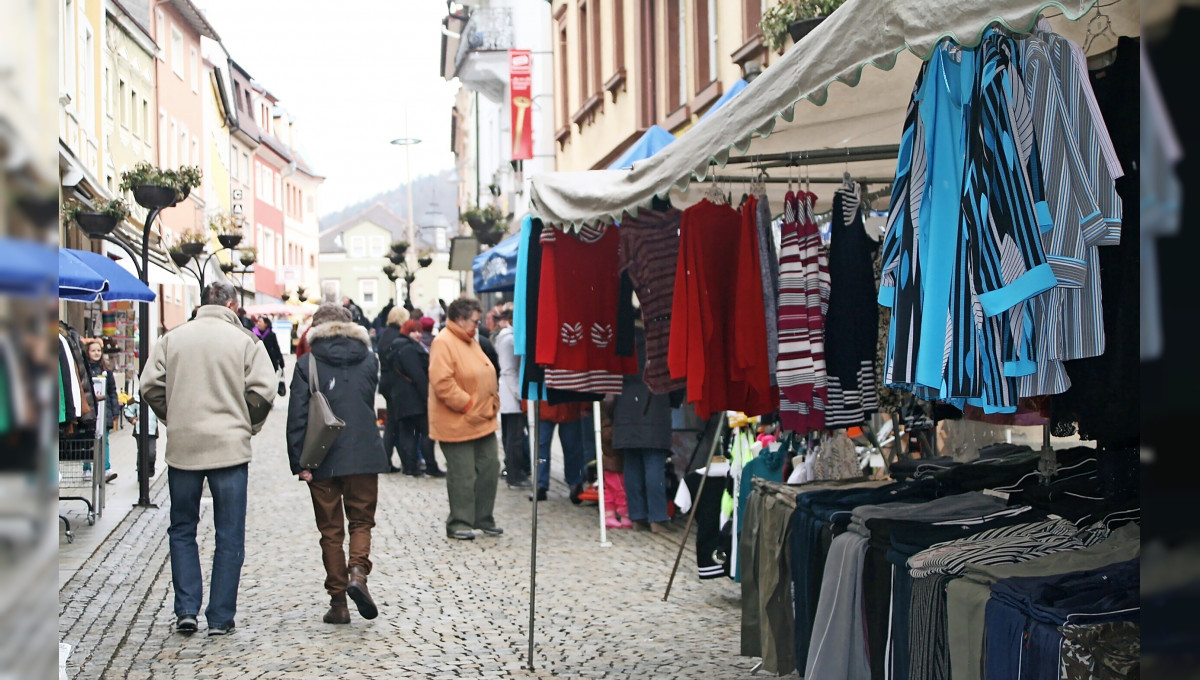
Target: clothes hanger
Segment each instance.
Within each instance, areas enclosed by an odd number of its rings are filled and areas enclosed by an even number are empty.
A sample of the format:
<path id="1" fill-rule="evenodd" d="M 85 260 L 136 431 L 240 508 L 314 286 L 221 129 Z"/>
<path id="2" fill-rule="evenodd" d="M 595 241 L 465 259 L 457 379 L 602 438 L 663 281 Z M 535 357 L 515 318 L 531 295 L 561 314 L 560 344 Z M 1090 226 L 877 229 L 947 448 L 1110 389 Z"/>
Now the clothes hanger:
<path id="1" fill-rule="evenodd" d="M 1096 15 L 1089 22 L 1087 26 L 1087 30 L 1082 47 L 1085 54 L 1088 53 L 1095 40 L 1107 34 L 1111 36 L 1114 41 L 1117 40 L 1117 36 L 1112 29 L 1111 19 L 1104 13 L 1100 5 L 1096 5 Z"/>
<path id="2" fill-rule="evenodd" d="M 727 205 L 728 201 L 719 183 L 715 174 L 715 163 L 710 163 L 706 171 L 704 180 L 710 182 L 702 197 L 715 204 L 722 205 Z"/>

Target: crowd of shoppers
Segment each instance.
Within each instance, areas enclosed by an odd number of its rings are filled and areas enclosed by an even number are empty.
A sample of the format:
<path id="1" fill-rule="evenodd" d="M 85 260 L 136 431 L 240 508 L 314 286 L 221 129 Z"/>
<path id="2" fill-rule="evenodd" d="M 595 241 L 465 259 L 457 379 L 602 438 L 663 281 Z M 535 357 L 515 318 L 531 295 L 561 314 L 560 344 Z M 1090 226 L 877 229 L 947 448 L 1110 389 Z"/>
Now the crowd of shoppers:
<path id="1" fill-rule="evenodd" d="M 297 359 L 290 383 L 286 443 L 290 470 L 309 487 L 330 604 L 322 619 L 329 624 L 350 623 L 350 601 L 364 619 L 378 616 L 378 608 L 367 588 L 380 473 L 399 471 L 411 477 L 445 477 L 449 507 L 444 527 L 448 539 L 465 540 L 503 534 L 493 513 L 502 464 L 496 429 L 501 429 L 505 481 L 511 490 L 533 487 L 526 401 L 520 398 L 519 362 L 515 353 L 511 303 L 490 312 L 491 329 L 480 323 L 484 312 L 478 300 L 462 298 L 444 306 L 445 326 L 435 334 L 435 319 L 393 304 L 371 329 L 352 301 L 322 304 L 296 339 Z M 207 287 L 194 319 L 166 334 L 151 352 L 139 391 L 157 418 L 170 428 L 166 456 L 171 503 L 170 546 L 177 632 L 196 632 L 203 587 L 196 540 L 201 492 L 206 481 L 212 493 L 216 544 L 206 618 L 209 635 L 225 635 L 235 628 L 237 591 L 244 554 L 247 474 L 251 437 L 260 430 L 273 405 L 277 372 L 283 371 L 284 359 L 269 319 L 245 316 L 231 285 L 219 281 Z M 638 376 L 627 376 L 622 394 L 603 403 L 601 419 L 608 527 L 662 531 L 668 519 L 664 472 L 671 444 L 670 399 L 650 392 Z M 571 502 L 581 504 L 586 486 L 592 430 L 584 422 L 592 403 L 548 404 L 540 403 L 536 499 L 548 498 L 551 440 L 558 431 Z M 309 411 L 318 392 L 344 425 L 316 464 L 306 456 L 305 443 L 312 430 Z M 101 346 L 88 347 L 94 376 L 105 375 Z M 376 394 L 387 404 L 381 433 Z M 446 459 L 443 473 L 435 457 L 435 441 Z M 401 465 L 391 464 L 394 449 Z"/>

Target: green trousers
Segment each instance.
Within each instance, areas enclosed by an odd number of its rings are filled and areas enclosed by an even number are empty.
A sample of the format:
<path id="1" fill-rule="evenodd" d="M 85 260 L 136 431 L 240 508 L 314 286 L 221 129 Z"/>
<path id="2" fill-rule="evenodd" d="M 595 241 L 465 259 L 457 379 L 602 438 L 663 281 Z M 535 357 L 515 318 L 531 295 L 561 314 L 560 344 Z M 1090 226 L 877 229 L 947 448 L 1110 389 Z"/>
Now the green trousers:
<path id="1" fill-rule="evenodd" d="M 450 511 L 446 527 L 448 533 L 463 530 L 492 528 L 496 526 L 493 513 L 500 468 L 497 438 L 494 433 L 481 438 L 464 442 L 440 442 L 447 463 L 446 478 Z"/>

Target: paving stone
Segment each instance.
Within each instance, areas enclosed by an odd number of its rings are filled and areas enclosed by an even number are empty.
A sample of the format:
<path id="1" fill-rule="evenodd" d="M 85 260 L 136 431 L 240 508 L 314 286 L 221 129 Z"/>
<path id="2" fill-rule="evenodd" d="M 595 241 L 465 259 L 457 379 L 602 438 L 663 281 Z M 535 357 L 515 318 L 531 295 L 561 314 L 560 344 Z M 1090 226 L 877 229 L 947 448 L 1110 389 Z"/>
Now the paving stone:
<path id="1" fill-rule="evenodd" d="M 380 607 L 380 617 L 368 623 L 353 613 L 349 626 L 330 626 L 319 621 L 327 605 L 320 549 L 307 489 L 287 469 L 284 439 L 286 403 L 280 400 L 261 434 L 253 440 L 245 560 L 238 603 L 237 628 L 229 637 L 208 639 L 202 615 L 199 632 L 189 638 L 175 634 L 166 531 L 170 506 L 163 475 L 151 492 L 159 508 L 132 510 L 77 574 L 60 589 L 59 638 L 75 647 L 67 666 L 68 678 L 154 679 L 187 678 L 470 678 L 748 678 L 753 661 L 738 656 L 739 586 L 729 581 L 698 581 L 689 545 L 667 603 L 661 600 L 682 530 L 672 537 L 618 530 L 607 532 L 613 547 L 600 548 L 595 505 L 573 506 L 567 498 L 557 446 L 549 501 L 539 503 L 534 671 L 527 668 L 531 506 L 526 493 L 499 486 L 495 516 L 507 533 L 498 539 L 479 537 L 473 542 L 448 541 L 443 535 L 447 504 L 444 480 L 381 475 L 372 553 L 371 591 Z M 198 537 L 204 574 L 209 572 L 214 539 L 210 503 L 204 503 Z"/>

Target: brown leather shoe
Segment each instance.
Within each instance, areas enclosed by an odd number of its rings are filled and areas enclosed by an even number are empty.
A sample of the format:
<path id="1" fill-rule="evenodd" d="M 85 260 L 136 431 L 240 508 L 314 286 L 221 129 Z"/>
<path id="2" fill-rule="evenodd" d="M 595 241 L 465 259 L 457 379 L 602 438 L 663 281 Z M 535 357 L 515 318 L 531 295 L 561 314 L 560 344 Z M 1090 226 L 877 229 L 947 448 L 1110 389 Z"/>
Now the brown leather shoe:
<path id="1" fill-rule="evenodd" d="M 660 534 L 669 534 L 673 533 L 669 525 L 665 522 L 650 522 L 650 529 L 651 533 Z"/>
<path id="2" fill-rule="evenodd" d="M 346 596 L 344 595 L 331 597 L 330 607 L 323 617 L 324 622 L 330 624 L 346 624 L 350 623 L 350 616 Z"/>
<path id="3" fill-rule="evenodd" d="M 349 597 L 354 601 L 361 616 L 367 619 L 373 619 L 377 617 L 378 611 L 376 606 L 367 589 L 367 576 L 359 567 L 354 567 L 349 570 L 350 577 L 346 592 Z"/>

